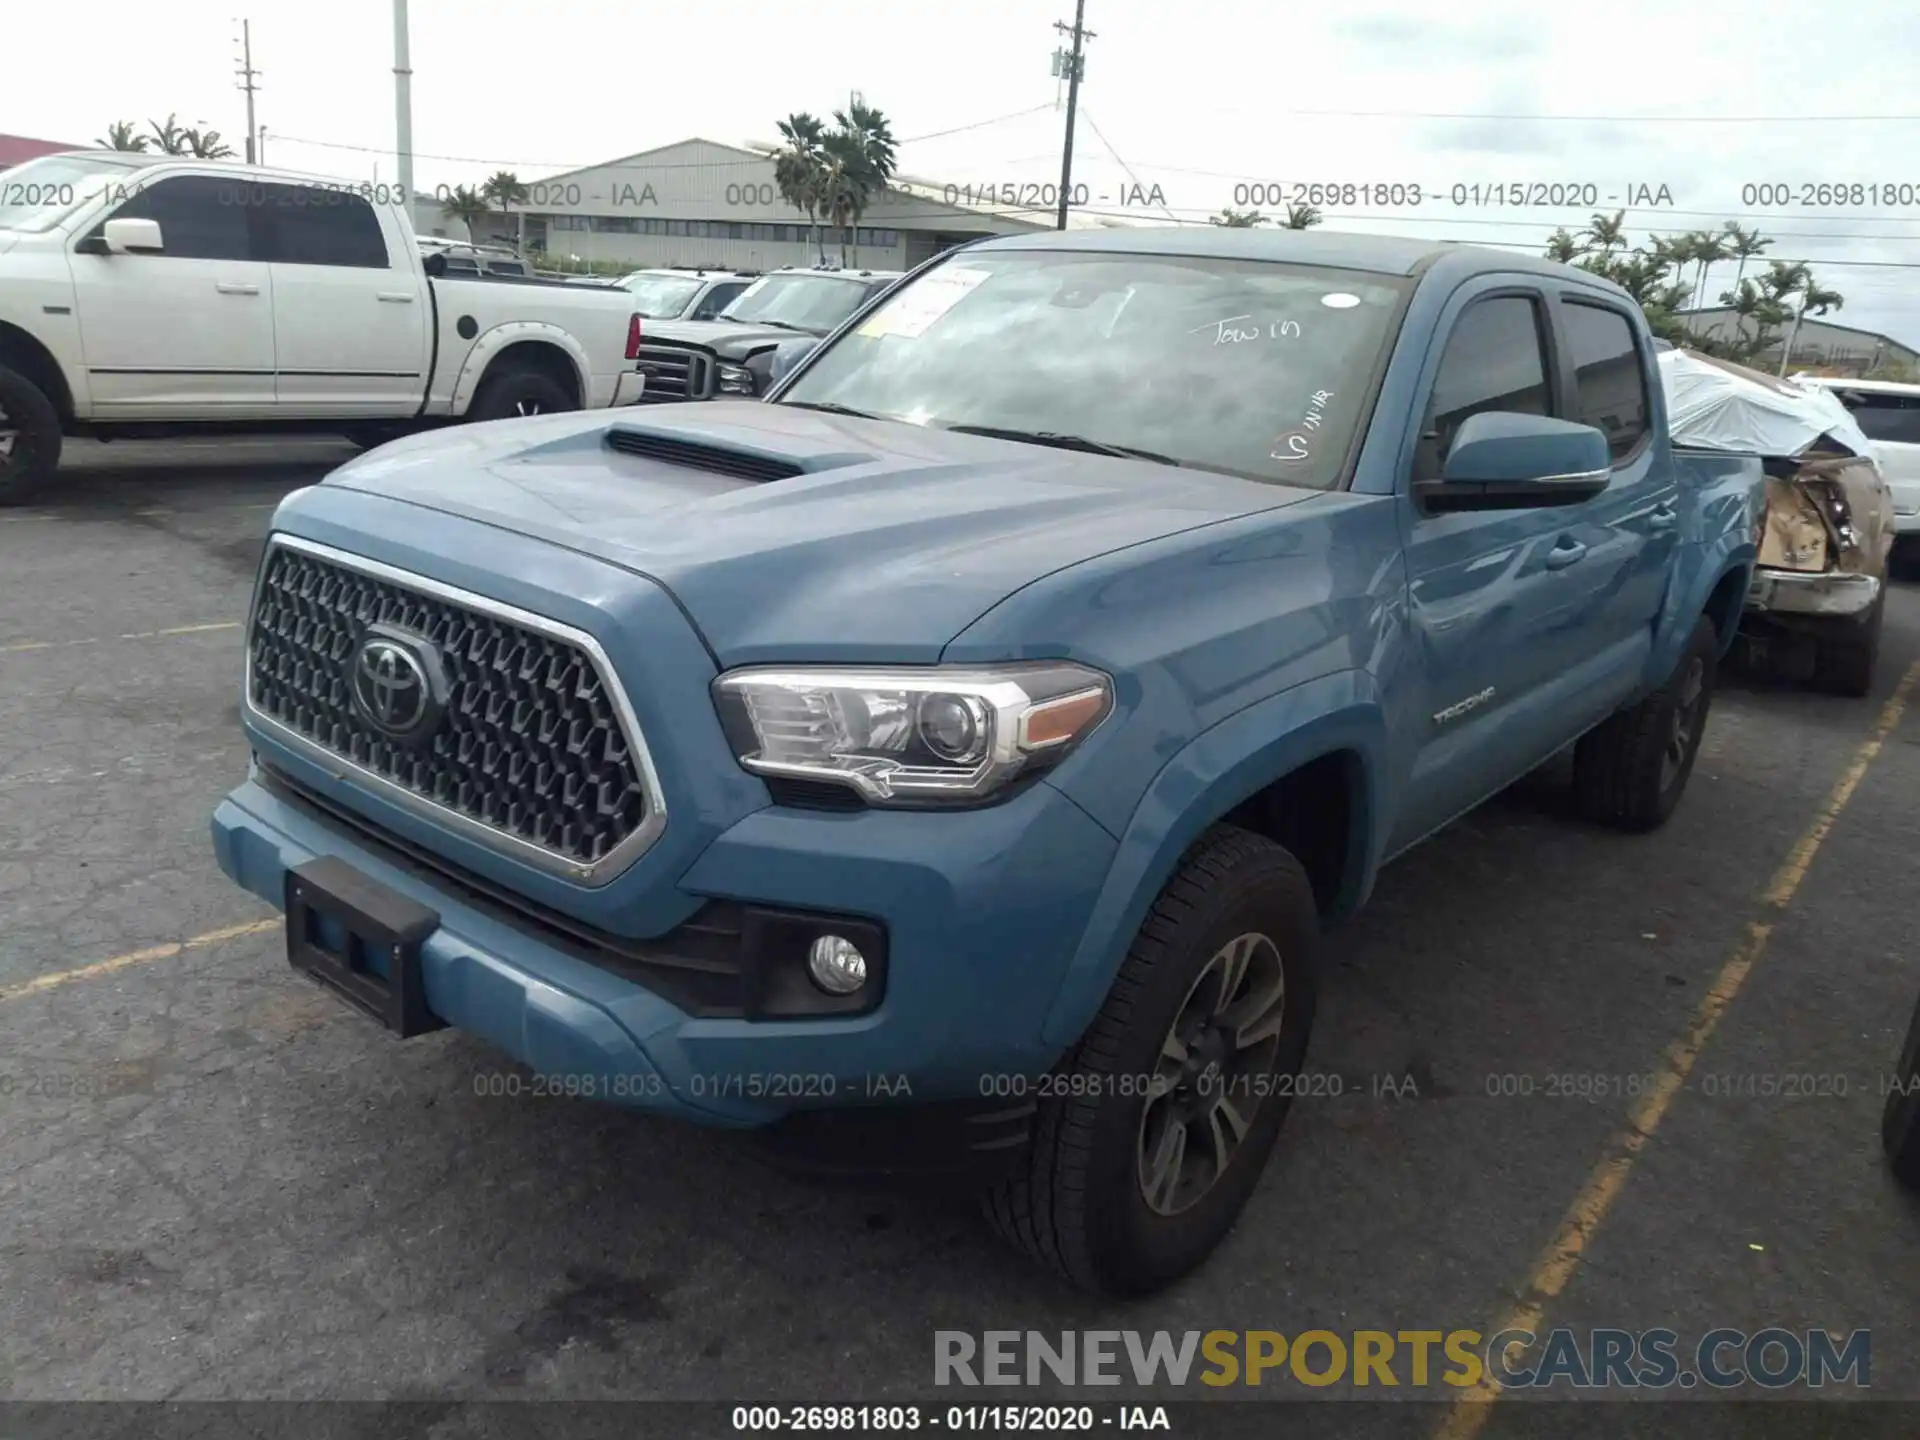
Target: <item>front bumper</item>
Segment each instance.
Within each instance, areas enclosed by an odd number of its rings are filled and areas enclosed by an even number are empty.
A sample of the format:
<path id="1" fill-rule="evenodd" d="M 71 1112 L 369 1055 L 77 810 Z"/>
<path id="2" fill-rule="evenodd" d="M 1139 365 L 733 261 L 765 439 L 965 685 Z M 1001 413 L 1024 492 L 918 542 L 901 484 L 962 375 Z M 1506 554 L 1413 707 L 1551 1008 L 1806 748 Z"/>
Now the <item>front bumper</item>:
<path id="1" fill-rule="evenodd" d="M 646 380 L 646 376 L 638 371 L 623 371 L 617 376 L 614 393 L 609 408 L 615 408 L 639 403 L 643 400 Z"/>
<path id="2" fill-rule="evenodd" d="M 332 854 L 380 884 L 437 912 L 441 922 L 420 947 L 420 975 L 428 1008 L 455 1028 L 471 1032 L 573 1093 L 712 1125 L 754 1128 L 811 1112 L 990 1099 L 996 1075 L 1040 1075 L 1057 1056 L 1041 1036 L 1044 1021 L 1112 859 L 1115 841 L 1062 794 L 1040 783 L 1001 805 L 967 813 L 815 812 L 776 806 L 754 812 L 721 833 L 680 878 L 677 888 L 691 898 L 836 914 L 866 914 L 887 931 L 885 993 L 867 1014 L 768 1020 L 701 1014 L 640 975 L 615 970 L 327 818 L 256 774 L 218 805 L 210 827 L 218 862 L 231 879 L 277 908 L 283 905 L 288 870 Z"/>
<path id="3" fill-rule="evenodd" d="M 1843 618 L 1859 616 L 1873 607 L 1882 583 L 1877 577 L 1856 574 L 1791 572 L 1756 568 L 1745 605 L 1749 611 L 1764 614 L 1804 616 L 1822 618 Z"/>

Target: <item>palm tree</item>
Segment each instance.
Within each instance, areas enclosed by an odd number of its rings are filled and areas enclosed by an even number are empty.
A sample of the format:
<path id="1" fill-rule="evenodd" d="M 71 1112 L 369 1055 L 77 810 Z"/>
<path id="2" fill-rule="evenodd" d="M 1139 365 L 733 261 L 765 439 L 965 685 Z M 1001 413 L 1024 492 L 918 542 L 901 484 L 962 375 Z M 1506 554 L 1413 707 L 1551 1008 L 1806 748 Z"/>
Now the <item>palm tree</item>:
<path id="1" fill-rule="evenodd" d="M 856 97 L 844 111 L 834 111 L 835 128 L 823 141 L 836 175 L 832 196 L 836 222 L 855 232 L 876 194 L 884 194 L 897 166 L 896 142 L 885 114 Z M 853 263 L 858 264 L 857 243 L 853 248 Z"/>
<path id="2" fill-rule="evenodd" d="M 1557 229 L 1549 238 L 1545 252 L 1545 257 L 1563 264 L 1572 264 L 1583 252 L 1582 241 L 1563 226 Z"/>
<path id="3" fill-rule="evenodd" d="M 1729 223 L 1726 234 L 1732 257 L 1738 261 L 1734 290 L 1738 290 L 1742 282 L 1746 261 L 1760 255 L 1775 242 L 1756 231 L 1747 231 L 1736 223 Z"/>
<path id="4" fill-rule="evenodd" d="M 1663 266 L 1673 271 L 1675 283 L 1684 283 L 1684 271 L 1692 256 L 1691 235 L 1677 235 L 1673 236 L 1655 236 L 1650 242 L 1647 253 L 1661 262 Z"/>
<path id="5" fill-rule="evenodd" d="M 1820 316 L 1843 307 L 1843 298 L 1840 293 L 1823 287 L 1816 282 L 1810 273 L 1805 273 L 1799 292 L 1799 302 L 1793 313 L 1791 326 L 1783 346 L 1778 375 L 1783 376 L 1787 373 L 1793 349 L 1803 320 L 1809 314 Z"/>
<path id="6" fill-rule="evenodd" d="M 1238 211 L 1226 206 L 1217 216 L 1210 217 L 1209 224 L 1229 228 L 1252 228 L 1267 224 L 1269 220 L 1258 210 Z"/>
<path id="7" fill-rule="evenodd" d="M 118 119 L 109 126 L 105 136 L 94 143 L 100 148 L 125 152 L 147 152 L 149 137 L 136 133 L 135 122 Z"/>
<path id="8" fill-rule="evenodd" d="M 476 225 L 491 214 L 492 207 L 487 195 L 476 189 L 463 185 L 454 187 L 443 199 L 441 207 L 443 215 L 461 222 L 467 229 L 469 239 L 474 238 Z"/>
<path id="9" fill-rule="evenodd" d="M 178 125 L 176 114 L 170 113 L 164 124 L 150 120 L 149 124 L 155 143 L 161 152 L 170 155 L 180 155 L 188 153 L 187 132 Z"/>
<path id="10" fill-rule="evenodd" d="M 777 123 L 786 144 L 775 154 L 775 184 L 781 196 L 808 218 L 811 239 L 822 263 L 825 257 L 819 234 L 818 219 L 824 197 L 823 188 L 827 168 L 823 148 L 826 126 L 808 112 L 798 112 Z"/>
<path id="11" fill-rule="evenodd" d="M 1595 212 L 1588 226 L 1580 235 L 1597 247 L 1603 256 L 1610 256 L 1614 249 L 1624 247 L 1626 243 L 1624 232 L 1624 209 L 1611 217 Z"/>
<path id="12" fill-rule="evenodd" d="M 1691 257 L 1698 265 L 1697 278 L 1694 293 L 1704 301 L 1707 291 L 1708 276 L 1713 265 L 1732 257 L 1733 252 L 1728 243 L 1728 237 L 1722 232 L 1701 231 L 1692 236 Z"/>
<path id="13" fill-rule="evenodd" d="M 1285 218 L 1282 223 L 1284 228 L 1295 230 L 1305 230 L 1320 224 L 1323 216 L 1320 210 L 1310 205 L 1296 202 L 1289 204 Z"/>
<path id="14" fill-rule="evenodd" d="M 196 128 L 188 128 L 180 133 L 184 149 L 180 153 L 188 154 L 196 158 L 208 159 L 231 158 L 234 151 L 222 141 L 218 131 L 210 129 L 203 131 Z"/>
<path id="15" fill-rule="evenodd" d="M 529 187 L 518 179 L 514 172 L 502 170 L 489 177 L 482 185 L 479 192 L 483 197 L 498 205 L 503 217 L 511 217 L 512 206 L 525 203 L 530 195 Z M 524 246 L 524 214 L 518 220 L 516 251 Z"/>

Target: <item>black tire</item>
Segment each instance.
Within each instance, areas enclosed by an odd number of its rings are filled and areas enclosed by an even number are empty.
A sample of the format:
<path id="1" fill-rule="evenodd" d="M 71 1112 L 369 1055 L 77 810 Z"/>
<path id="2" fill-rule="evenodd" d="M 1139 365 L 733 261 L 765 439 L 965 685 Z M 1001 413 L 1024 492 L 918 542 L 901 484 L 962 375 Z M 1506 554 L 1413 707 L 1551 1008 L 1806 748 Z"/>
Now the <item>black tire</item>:
<path id="1" fill-rule="evenodd" d="M 39 387 L 20 373 L 0 366 L 0 437 L 11 431 L 10 439 L 0 439 L 0 505 L 17 504 L 28 500 L 57 470 L 64 441 L 58 410 Z"/>
<path id="2" fill-rule="evenodd" d="M 1658 690 L 1610 717 L 1576 743 L 1574 761 L 1574 795 L 1580 810 L 1594 820 L 1631 832 L 1648 832 L 1665 824 L 1678 804 L 1694 766 L 1711 705 L 1720 641 L 1712 622 L 1704 616 L 1697 621 L 1667 682 Z"/>
<path id="3" fill-rule="evenodd" d="M 1886 591 L 1884 583 L 1872 608 L 1857 621 L 1835 623 L 1819 637 L 1816 663 L 1812 681 L 1813 687 L 1827 693 L 1857 698 L 1870 695 L 1876 668 L 1883 626 Z"/>
<path id="4" fill-rule="evenodd" d="M 476 422 L 571 411 L 579 408 L 571 395 L 550 377 L 538 371 L 516 367 L 489 374 L 482 382 L 465 416 L 466 420 Z"/>
<path id="5" fill-rule="evenodd" d="M 1157 899 L 1089 1030 L 1058 1064 L 1038 1105 L 1032 1147 L 1015 1172 L 985 1193 L 985 1211 L 996 1231 L 1028 1255 L 1086 1291 L 1117 1298 L 1152 1294 L 1199 1265 L 1229 1232 L 1260 1179 L 1301 1074 L 1316 1003 L 1319 926 L 1313 891 L 1300 863 L 1282 847 L 1245 830 L 1217 824 L 1193 846 Z M 1164 1186 L 1158 1208 L 1148 1198 L 1148 1184 L 1164 1178 L 1162 1139 L 1193 1126 L 1218 1139 L 1196 1141 L 1203 1180 L 1178 1207 L 1179 1184 Z M 1274 1033 L 1235 1053 L 1213 999 L 1223 987 L 1247 1018 L 1239 1027 Z M 1164 1068 L 1194 1076 L 1168 1092 L 1149 1094 L 1146 1079 Z M 1177 1060 L 1170 1051 L 1177 1024 L 1196 1032 Z M 1259 991 L 1280 977 L 1278 1021 Z M 1234 1127 L 1242 1133 L 1220 1164 L 1216 1147 Z M 1247 952 L 1237 971 L 1227 956 L 1237 940 Z M 1220 1120 L 1222 1098 L 1233 1104 L 1232 1124 Z M 1189 1109 L 1196 1119 L 1175 1123 Z"/>
<path id="6" fill-rule="evenodd" d="M 1882 1145 L 1896 1179 L 1906 1188 L 1920 1193 L 1920 1006 L 1916 1006 L 1893 1077 L 1894 1083 L 1883 1109 L 1881 1127 Z"/>

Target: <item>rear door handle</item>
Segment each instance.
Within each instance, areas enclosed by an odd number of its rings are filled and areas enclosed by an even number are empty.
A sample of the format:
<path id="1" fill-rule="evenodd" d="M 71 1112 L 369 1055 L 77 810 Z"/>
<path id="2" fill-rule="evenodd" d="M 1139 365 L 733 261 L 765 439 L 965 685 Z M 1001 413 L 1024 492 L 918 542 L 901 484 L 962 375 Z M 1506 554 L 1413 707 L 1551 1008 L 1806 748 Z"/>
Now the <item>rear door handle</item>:
<path id="1" fill-rule="evenodd" d="M 258 285 L 232 282 L 216 282 L 216 289 L 219 293 L 237 295 L 256 295 L 260 294 Z"/>
<path id="2" fill-rule="evenodd" d="M 1649 525 L 1652 530 L 1659 531 L 1671 529 L 1677 524 L 1678 514 L 1672 503 L 1665 503 L 1654 510 L 1649 517 Z"/>
<path id="3" fill-rule="evenodd" d="M 1583 558 L 1588 553 L 1588 546 L 1581 542 L 1563 539 L 1546 555 L 1545 566 L 1552 571 L 1568 567 Z"/>
<path id="4" fill-rule="evenodd" d="M 406 292 L 378 292 L 377 297 L 381 302 L 411 304 L 414 300 L 414 294 Z"/>

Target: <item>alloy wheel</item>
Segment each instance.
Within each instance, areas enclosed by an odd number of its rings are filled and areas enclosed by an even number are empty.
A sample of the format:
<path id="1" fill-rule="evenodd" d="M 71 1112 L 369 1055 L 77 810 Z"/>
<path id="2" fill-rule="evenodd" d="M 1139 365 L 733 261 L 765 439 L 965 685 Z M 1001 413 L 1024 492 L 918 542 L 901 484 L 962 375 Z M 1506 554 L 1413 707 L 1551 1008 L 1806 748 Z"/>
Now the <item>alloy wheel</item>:
<path id="1" fill-rule="evenodd" d="M 1705 693 L 1705 661 L 1697 655 L 1690 660 L 1672 711 L 1668 741 L 1662 756 L 1660 786 L 1663 792 L 1672 786 L 1686 763 L 1697 738 Z"/>
<path id="2" fill-rule="evenodd" d="M 1275 1081 L 1272 1071 L 1285 1015 L 1285 972 L 1279 950 L 1267 935 L 1247 932 L 1219 948 L 1202 969 L 1163 1040 L 1142 1115 L 1137 1146 L 1138 1181 L 1144 1201 L 1157 1215 L 1174 1216 L 1197 1204 L 1225 1174 Z"/>

